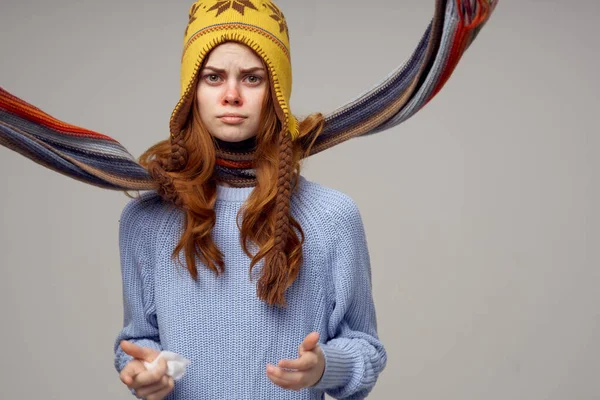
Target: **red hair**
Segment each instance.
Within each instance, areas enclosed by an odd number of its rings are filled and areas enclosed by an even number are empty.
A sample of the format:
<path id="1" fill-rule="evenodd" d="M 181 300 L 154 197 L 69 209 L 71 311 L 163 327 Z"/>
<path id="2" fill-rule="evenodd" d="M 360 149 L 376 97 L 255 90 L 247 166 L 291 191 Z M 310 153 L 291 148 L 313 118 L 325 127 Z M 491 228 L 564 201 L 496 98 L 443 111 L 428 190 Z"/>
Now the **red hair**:
<path id="1" fill-rule="evenodd" d="M 322 130 L 325 119 L 321 113 L 311 114 L 299 123 L 300 137 L 293 142 L 285 139 L 284 149 L 281 144 L 282 124 L 276 113 L 271 82 L 268 78 L 268 91 L 264 98 L 257 137 L 254 164 L 257 184 L 240 210 L 242 221 L 240 228 L 242 249 L 251 259 L 249 277 L 254 266 L 261 260 L 265 261 L 263 271 L 257 285 L 257 296 L 268 304 L 286 305 L 284 293 L 296 278 L 303 261 L 302 252 L 304 233 L 297 221 L 290 214 L 287 226 L 278 226 L 278 209 L 276 199 L 280 183 L 279 174 L 280 152 L 285 151 L 292 157 L 285 157 L 286 162 L 291 163 L 291 182 L 296 182 L 300 171 L 301 160 L 307 155 L 315 139 Z M 140 156 L 139 161 L 159 183 L 158 191 L 164 199 L 173 203 L 185 211 L 185 224 L 184 231 L 171 257 L 180 262 L 178 255 L 184 249 L 187 269 L 194 280 L 198 278 L 195 256 L 208 268 L 218 275 L 225 269 L 222 253 L 213 241 L 211 233 L 216 221 L 214 206 L 216 199 L 216 183 L 214 172 L 217 154 L 212 136 L 203 125 L 199 115 L 196 96 L 194 96 L 187 122 L 179 137 L 174 142 L 169 139 L 158 142 Z M 277 230 L 287 229 L 285 251 L 287 262 L 272 262 L 272 255 L 276 253 Z M 174 154 L 180 154 L 177 168 L 170 167 Z M 255 244 L 258 249 L 256 255 L 249 252 L 249 243 Z"/>

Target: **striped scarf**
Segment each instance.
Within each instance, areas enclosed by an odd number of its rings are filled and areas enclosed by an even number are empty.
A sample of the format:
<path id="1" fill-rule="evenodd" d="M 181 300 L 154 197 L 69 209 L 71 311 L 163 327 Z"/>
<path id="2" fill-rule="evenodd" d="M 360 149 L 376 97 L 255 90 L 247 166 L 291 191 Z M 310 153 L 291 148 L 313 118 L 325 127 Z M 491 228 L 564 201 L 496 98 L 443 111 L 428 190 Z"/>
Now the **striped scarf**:
<path id="1" fill-rule="evenodd" d="M 434 16 L 413 53 L 406 63 L 397 68 L 380 83 L 347 104 L 326 115 L 324 127 L 307 156 L 313 155 L 352 138 L 366 136 L 392 128 L 408 119 L 428 103 L 441 89 L 452 73 L 458 62 L 489 18 L 499 0 L 436 0 Z M 120 190 L 156 190 L 157 184 L 150 175 L 120 143 L 111 137 L 60 121 L 0 87 L 0 144 L 17 152 L 46 167 L 83 182 L 107 189 Z M 251 186 L 254 181 L 254 172 L 251 167 L 253 154 L 217 150 L 216 174 L 218 178 L 235 186 Z"/>

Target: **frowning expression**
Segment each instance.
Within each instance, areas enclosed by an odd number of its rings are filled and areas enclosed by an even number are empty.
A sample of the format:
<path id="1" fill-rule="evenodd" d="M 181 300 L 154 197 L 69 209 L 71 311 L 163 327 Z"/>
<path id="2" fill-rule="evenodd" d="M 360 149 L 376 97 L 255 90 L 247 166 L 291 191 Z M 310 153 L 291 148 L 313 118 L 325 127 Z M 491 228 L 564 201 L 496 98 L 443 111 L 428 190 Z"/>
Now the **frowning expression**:
<path id="1" fill-rule="evenodd" d="M 209 54 L 207 59 L 199 73 L 199 77 L 196 93 L 200 118 L 204 125 L 213 136 L 225 141 L 236 142 L 247 139 L 257 134 L 264 97 L 268 90 L 268 72 L 261 58 L 248 47 L 242 44 L 234 42 L 226 42 L 214 48 Z"/>

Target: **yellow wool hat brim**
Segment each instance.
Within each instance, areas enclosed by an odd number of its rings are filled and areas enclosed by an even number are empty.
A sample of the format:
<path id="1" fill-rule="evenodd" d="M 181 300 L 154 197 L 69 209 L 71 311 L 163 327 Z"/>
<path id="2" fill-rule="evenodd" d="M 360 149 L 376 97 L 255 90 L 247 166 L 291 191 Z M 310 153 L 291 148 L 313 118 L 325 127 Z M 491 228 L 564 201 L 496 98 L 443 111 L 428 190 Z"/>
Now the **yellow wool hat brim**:
<path id="1" fill-rule="evenodd" d="M 219 44 L 229 41 L 245 44 L 253 50 L 264 62 L 268 69 L 277 116 L 290 134 L 293 141 L 298 135 L 298 121 L 291 113 L 289 103 L 292 87 L 292 72 L 288 30 L 283 14 L 275 4 L 269 0 L 239 0 L 219 1 L 211 0 L 209 1 L 197 1 L 190 7 L 188 24 L 184 37 L 184 45 L 181 63 L 181 85 L 180 98 L 171 115 L 170 124 L 171 137 L 178 134 L 183 128 L 188 117 L 194 94 L 199 70 L 207 54 Z"/>

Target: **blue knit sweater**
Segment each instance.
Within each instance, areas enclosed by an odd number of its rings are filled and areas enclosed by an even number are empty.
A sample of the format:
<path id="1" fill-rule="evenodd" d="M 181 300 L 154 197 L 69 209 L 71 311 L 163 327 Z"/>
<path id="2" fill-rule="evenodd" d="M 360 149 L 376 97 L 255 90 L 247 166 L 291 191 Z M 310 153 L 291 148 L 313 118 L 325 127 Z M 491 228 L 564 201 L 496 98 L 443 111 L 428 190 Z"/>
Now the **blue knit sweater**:
<path id="1" fill-rule="evenodd" d="M 131 358 L 120 349 L 119 342 L 125 338 L 139 345 L 178 353 L 192 361 L 182 379 L 175 382 L 175 387 L 167 400 L 236 399 L 324 399 L 324 392 L 337 399 L 362 399 L 371 391 L 387 360 L 386 351 L 378 338 L 376 316 L 371 289 L 371 270 L 366 238 L 360 213 L 352 199 L 345 194 L 299 177 L 298 190 L 292 194 L 291 212 L 306 233 L 303 248 L 304 261 L 297 279 L 286 292 L 287 309 L 269 306 L 256 297 L 256 278 L 251 282 L 248 274 L 250 260 L 242 250 L 236 220 L 238 210 L 253 188 L 217 187 L 216 218 L 213 236 L 217 246 L 224 254 L 225 272 L 218 277 L 197 260 L 198 280 L 194 281 L 186 270 L 170 259 L 181 232 L 184 214 L 159 198 L 155 191 L 146 192 L 126 205 L 121 215 L 119 239 L 123 285 L 124 325 L 114 343 L 116 369 L 119 373 Z M 318 331 L 326 362 L 322 378 L 315 386 L 297 391 L 287 390 L 276 385 L 266 375 L 266 363 L 277 364 L 280 359 L 296 359 L 299 344 L 311 331 Z M 255 278 L 262 265 L 261 261 L 252 271 Z"/>

